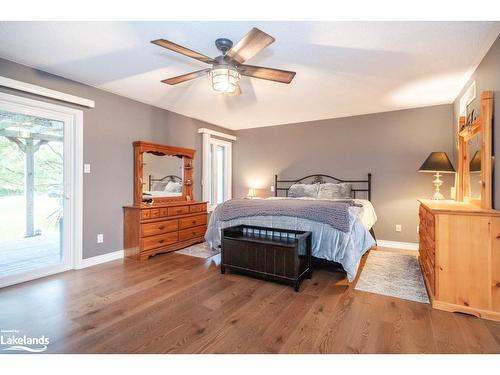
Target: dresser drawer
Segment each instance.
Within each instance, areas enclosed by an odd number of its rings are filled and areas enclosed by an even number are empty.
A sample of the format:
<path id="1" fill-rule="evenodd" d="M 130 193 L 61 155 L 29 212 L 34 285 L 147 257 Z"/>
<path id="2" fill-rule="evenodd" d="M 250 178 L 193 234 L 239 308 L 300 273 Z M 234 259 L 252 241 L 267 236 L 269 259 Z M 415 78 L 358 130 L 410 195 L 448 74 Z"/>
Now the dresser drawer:
<path id="1" fill-rule="evenodd" d="M 189 213 L 189 206 L 177 206 L 175 207 L 169 207 L 168 210 L 168 216 L 174 216 L 178 215 L 187 214 Z"/>
<path id="2" fill-rule="evenodd" d="M 422 223 L 425 219 L 427 211 L 426 210 L 421 204 L 419 207 L 419 213 L 420 223 Z"/>
<path id="3" fill-rule="evenodd" d="M 151 223 L 141 225 L 142 236 L 144 237 L 161 234 L 171 232 L 178 230 L 179 226 L 178 220 L 170 220 L 168 221 L 162 221 Z"/>
<path id="4" fill-rule="evenodd" d="M 160 209 L 144 209 L 146 210 L 141 210 L 141 219 L 151 219 L 160 217 Z"/>
<path id="5" fill-rule="evenodd" d="M 179 241 L 183 241 L 198 237 L 204 236 L 204 235 L 206 231 L 206 226 L 204 225 L 188 229 L 180 230 L 179 233 Z"/>
<path id="6" fill-rule="evenodd" d="M 435 264 L 435 241 L 434 239 L 427 236 L 426 239 L 427 245 L 427 249 L 429 256 L 429 257 L 433 264 Z"/>
<path id="7" fill-rule="evenodd" d="M 427 286 L 430 290 L 431 294 L 434 295 L 435 293 L 435 280 L 434 269 L 428 262 L 425 258 L 421 258 L 420 261 L 423 276 L 425 279 Z"/>
<path id="8" fill-rule="evenodd" d="M 150 211 L 149 209 L 145 210 L 141 210 L 141 219 L 150 219 L 151 216 Z"/>
<path id="9" fill-rule="evenodd" d="M 419 218 L 420 216 L 419 225 L 419 234 L 421 235 L 425 235 L 427 231 L 426 213 L 424 209 L 421 208 L 420 211 Z M 422 211 L 423 209 L 423 213 Z"/>
<path id="10" fill-rule="evenodd" d="M 142 238 L 142 251 L 146 251 L 162 247 L 168 245 L 176 243 L 178 240 L 178 232 L 169 233 L 148 237 Z"/>
<path id="11" fill-rule="evenodd" d="M 428 212 L 426 219 L 426 229 L 428 236 L 434 240 L 435 238 L 435 222 L 434 215 L 429 213 Z"/>
<path id="12" fill-rule="evenodd" d="M 182 229 L 194 227 L 202 225 L 206 225 L 207 221 L 207 216 L 208 215 L 205 214 L 201 215 L 194 216 L 187 218 L 179 219 L 179 229 Z"/>
<path id="13" fill-rule="evenodd" d="M 205 212 L 207 211 L 206 206 L 206 204 L 199 204 L 195 205 L 191 205 L 190 208 L 190 212 L 193 213 L 201 212 Z"/>
<path id="14" fill-rule="evenodd" d="M 427 247 L 425 233 L 424 235 L 421 231 L 420 233 L 419 246 L 419 254 L 422 256 L 426 256 L 427 254 Z"/>

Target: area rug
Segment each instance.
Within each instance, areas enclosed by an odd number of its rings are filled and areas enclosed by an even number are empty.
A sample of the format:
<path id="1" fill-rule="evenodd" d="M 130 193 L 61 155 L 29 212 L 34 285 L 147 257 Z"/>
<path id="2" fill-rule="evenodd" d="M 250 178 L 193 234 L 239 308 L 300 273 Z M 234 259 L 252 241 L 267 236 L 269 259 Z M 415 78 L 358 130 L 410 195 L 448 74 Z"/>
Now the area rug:
<path id="1" fill-rule="evenodd" d="M 418 261 L 417 256 L 392 252 L 376 250 L 372 250 L 369 255 L 355 288 L 357 290 L 378 294 L 424 303 L 429 303 L 429 300 Z"/>
<path id="2" fill-rule="evenodd" d="M 200 258 L 207 258 L 211 257 L 220 253 L 220 249 L 215 249 L 213 250 L 209 247 L 207 242 L 203 242 L 203 243 L 193 245 L 178 251 L 176 251 L 176 253 Z"/>

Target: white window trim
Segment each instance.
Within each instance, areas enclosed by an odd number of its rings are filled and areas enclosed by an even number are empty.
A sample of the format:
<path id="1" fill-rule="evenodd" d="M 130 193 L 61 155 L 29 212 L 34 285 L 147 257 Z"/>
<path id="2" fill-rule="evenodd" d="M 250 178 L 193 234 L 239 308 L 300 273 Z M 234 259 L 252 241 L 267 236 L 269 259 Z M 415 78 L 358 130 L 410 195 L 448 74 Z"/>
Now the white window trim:
<path id="1" fill-rule="evenodd" d="M 71 198 L 71 203 L 69 209 L 69 216 L 71 219 L 71 230 L 69 230 L 70 236 L 65 240 L 70 249 L 68 257 L 63 264 L 55 266 L 38 271 L 32 271 L 27 274 L 14 275 L 10 278 L 6 278 L 1 282 L 0 287 L 3 287 L 73 269 L 79 268 L 83 257 L 82 249 L 83 223 L 83 111 L 77 109 L 4 93 L 0 93 L 0 105 L 2 109 L 7 110 L 21 112 L 35 109 L 40 115 L 55 119 L 59 119 L 70 125 L 68 129 L 64 129 L 71 134 L 69 134 L 72 144 L 70 148 L 73 165 L 69 165 L 65 166 L 65 173 L 70 175 L 72 190 L 64 192 Z"/>
<path id="2" fill-rule="evenodd" d="M 74 104 L 80 105 L 84 107 L 93 108 L 95 107 L 95 102 L 92 100 L 76 96 L 53 90 L 21 81 L 16 80 L 1 76 L 0 77 L 0 86 L 33 94 Z"/>
<path id="3" fill-rule="evenodd" d="M 200 128 L 198 131 L 198 133 L 206 134 L 215 136 L 220 138 L 227 139 L 232 141 L 236 141 L 236 136 L 231 135 L 224 133 L 212 130 L 213 129 L 204 128 Z"/>
<path id="4" fill-rule="evenodd" d="M 209 129 L 204 128 L 199 129 L 199 133 L 202 133 L 202 156 L 203 160 L 202 167 L 202 197 L 203 201 L 210 202 L 209 191 L 209 168 L 210 148 L 211 144 L 220 145 L 227 148 L 227 156 L 225 159 L 225 169 L 227 172 L 227 177 L 225 180 L 226 199 L 232 199 L 232 142 L 212 137 L 212 135 L 228 139 L 235 140 L 236 137 L 222 133 L 213 131 Z M 212 205 L 208 203 L 208 211 L 210 212 L 214 210 L 217 204 Z"/>

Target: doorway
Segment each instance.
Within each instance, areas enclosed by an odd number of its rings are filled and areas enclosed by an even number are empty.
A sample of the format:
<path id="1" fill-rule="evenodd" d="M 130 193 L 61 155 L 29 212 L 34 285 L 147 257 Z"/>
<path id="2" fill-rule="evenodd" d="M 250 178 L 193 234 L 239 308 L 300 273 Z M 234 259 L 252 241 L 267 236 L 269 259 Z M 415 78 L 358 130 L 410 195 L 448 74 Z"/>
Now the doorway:
<path id="1" fill-rule="evenodd" d="M 25 281 L 71 269 L 81 258 L 81 141 L 82 111 L 72 108 L 7 94 L 0 94 L 0 287 Z"/>

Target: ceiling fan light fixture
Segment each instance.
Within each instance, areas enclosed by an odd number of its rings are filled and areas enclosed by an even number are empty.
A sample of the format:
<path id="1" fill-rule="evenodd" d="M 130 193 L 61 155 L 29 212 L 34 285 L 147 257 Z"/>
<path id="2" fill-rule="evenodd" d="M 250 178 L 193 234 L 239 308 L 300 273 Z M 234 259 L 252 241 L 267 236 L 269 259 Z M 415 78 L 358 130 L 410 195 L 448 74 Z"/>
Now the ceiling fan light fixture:
<path id="1" fill-rule="evenodd" d="M 203 69 L 162 80 L 161 82 L 170 85 L 177 85 L 204 76 L 208 73 L 211 80 L 213 90 L 219 93 L 227 93 L 235 95 L 241 95 L 241 91 L 239 83 L 241 76 L 249 77 L 288 84 L 292 81 L 296 73 L 291 71 L 244 64 L 245 62 L 253 57 L 276 40 L 273 37 L 254 27 L 237 43 L 234 46 L 232 41 L 226 38 L 218 38 L 215 42 L 216 47 L 222 53 L 218 57 L 211 58 L 203 54 L 164 39 L 157 39 L 150 42 L 154 44 L 169 50 L 210 65 L 210 68 Z"/>
<path id="2" fill-rule="evenodd" d="M 214 91 L 221 93 L 235 93 L 237 85 L 240 78 L 240 73 L 232 66 L 225 65 L 223 66 L 217 66 L 212 69 L 210 73 L 211 78 L 212 82 L 212 87 Z"/>

